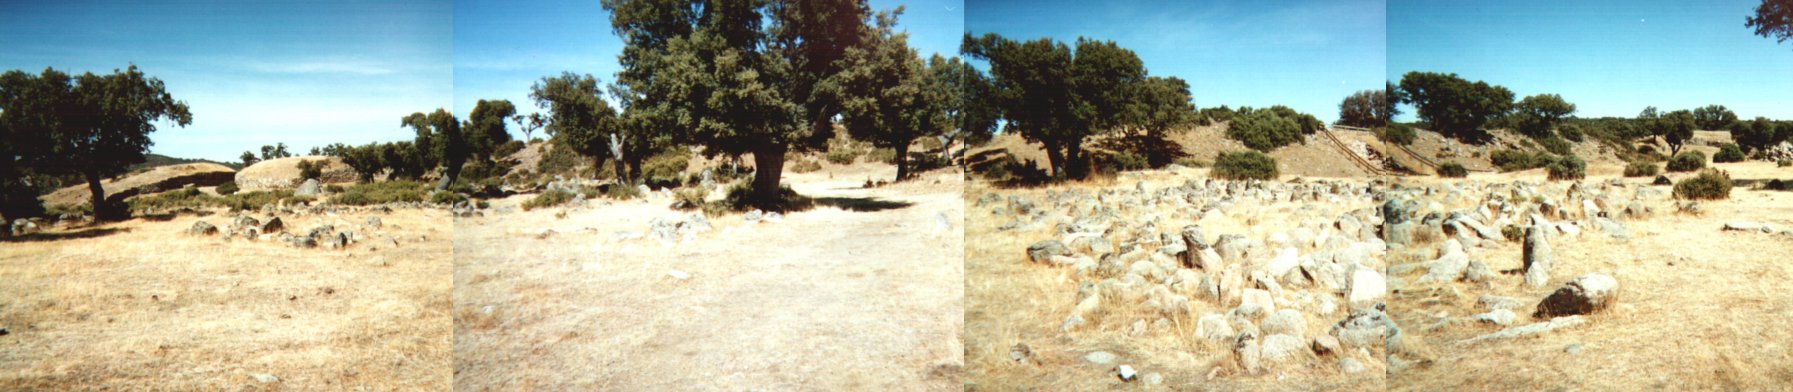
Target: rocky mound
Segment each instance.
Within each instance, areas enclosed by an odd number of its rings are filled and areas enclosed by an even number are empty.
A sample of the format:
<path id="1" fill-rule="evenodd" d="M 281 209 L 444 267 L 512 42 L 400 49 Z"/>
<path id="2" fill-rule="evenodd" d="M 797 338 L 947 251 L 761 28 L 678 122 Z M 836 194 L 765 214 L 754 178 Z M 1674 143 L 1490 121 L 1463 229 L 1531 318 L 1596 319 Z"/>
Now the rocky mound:
<path id="1" fill-rule="evenodd" d="M 107 200 L 118 201 L 140 194 L 146 194 L 181 188 L 187 185 L 204 186 L 213 186 L 231 181 L 238 174 L 228 167 L 213 163 L 192 163 L 157 167 L 148 171 L 113 180 L 102 180 Z M 88 202 L 91 194 L 85 182 L 58 190 L 39 198 L 48 206 L 65 205 L 76 205 Z"/>
<path id="2" fill-rule="evenodd" d="M 338 183 L 352 183 L 357 180 L 354 171 L 339 158 L 324 156 L 300 156 L 267 160 L 246 167 L 235 175 L 235 181 L 241 191 L 254 191 L 296 188 L 302 181 L 297 164 L 302 161 L 313 160 L 325 160 L 329 162 L 319 179 L 323 184 Z"/>

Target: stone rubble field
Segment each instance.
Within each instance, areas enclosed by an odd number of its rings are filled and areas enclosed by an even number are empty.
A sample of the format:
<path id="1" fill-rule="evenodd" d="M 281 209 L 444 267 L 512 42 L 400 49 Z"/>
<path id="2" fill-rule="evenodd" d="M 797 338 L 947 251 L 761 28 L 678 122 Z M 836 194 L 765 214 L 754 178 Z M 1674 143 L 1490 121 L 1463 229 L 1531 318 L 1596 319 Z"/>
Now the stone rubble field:
<path id="1" fill-rule="evenodd" d="M 1507 350 L 1559 339 L 1578 340 L 1553 349 L 1567 355 L 1604 348 L 1589 330 L 1637 328 L 1626 321 L 1644 311 L 1631 302 L 1666 291 L 1656 268 L 1700 263 L 1696 245 L 1663 243 L 1683 236 L 1746 243 L 1744 258 L 1768 249 L 1793 250 L 1793 230 L 1785 229 L 1787 197 L 1739 188 L 1731 200 L 1694 202 L 1672 200 L 1669 188 L 1644 179 L 1592 179 L 1576 182 L 1550 182 L 1519 176 L 1493 176 L 1464 181 L 1360 179 L 1286 179 L 1271 182 L 1211 180 L 1195 169 L 1126 173 L 1112 179 L 1033 189 L 968 186 L 968 237 L 967 270 L 968 388 L 1004 390 L 1011 386 L 1087 389 L 1137 382 L 1168 389 L 1382 389 L 1417 389 L 1460 388 L 1475 380 L 1498 380 L 1514 387 L 1597 386 L 1485 362 L 1478 352 Z M 1793 324 L 1788 265 L 1752 265 L 1779 292 L 1759 294 L 1774 325 Z M 1777 214 L 1735 216 L 1763 197 L 1782 198 Z M 1761 376 L 1793 382 L 1793 366 L 1773 364 L 1783 371 Z M 1654 252 L 1661 245 L 1680 255 L 1666 258 Z M 1641 388 L 1669 387 L 1673 383 L 1638 383 Z M 1495 370 L 1460 373 L 1487 365 Z"/>

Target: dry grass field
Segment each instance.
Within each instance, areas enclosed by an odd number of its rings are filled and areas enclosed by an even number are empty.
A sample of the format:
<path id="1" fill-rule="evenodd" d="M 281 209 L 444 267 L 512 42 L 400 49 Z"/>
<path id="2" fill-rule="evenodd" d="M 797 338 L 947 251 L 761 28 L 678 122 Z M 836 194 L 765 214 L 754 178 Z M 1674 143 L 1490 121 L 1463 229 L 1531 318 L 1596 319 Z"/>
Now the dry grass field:
<path id="1" fill-rule="evenodd" d="M 1552 240 L 1555 264 L 1549 285 L 1536 289 L 1525 288 L 1519 275 L 1499 275 L 1487 284 L 1460 282 L 1403 285 L 1395 283 L 1389 311 L 1408 333 L 1405 342 L 1419 366 L 1390 375 L 1392 390 L 1777 390 L 1793 383 L 1793 270 L 1786 255 L 1793 250 L 1793 236 L 1755 232 L 1720 231 L 1727 221 L 1750 221 L 1793 229 L 1793 193 L 1734 188 L 1730 200 L 1702 202 L 1703 215 L 1679 214 L 1666 186 L 1657 186 L 1663 195 L 1642 200 L 1655 213 L 1648 219 L 1623 220 L 1631 238 L 1623 241 L 1594 232 Z M 1614 308 L 1591 315 L 1588 323 L 1533 338 L 1464 344 L 1459 341 L 1499 330 L 1498 326 L 1462 321 L 1439 323 L 1442 319 L 1481 313 L 1475 304 L 1482 293 L 1523 299 L 1518 325 L 1536 321 L 1529 316 L 1538 301 L 1570 279 L 1587 272 L 1604 272 L 1618 279 L 1621 293 Z M 1491 248 L 1467 248 L 1472 259 L 1484 259 L 1494 271 L 1521 268 L 1520 243 L 1503 242 Z M 1793 178 L 1793 170 L 1765 162 L 1717 164 L 1737 179 Z M 1545 181 L 1540 170 L 1501 174 L 1471 174 L 1467 182 Z M 1600 164 L 1589 168 L 1588 184 L 1616 179 L 1622 167 Z M 1424 271 L 1405 276 L 1391 276 L 1392 281 L 1413 280 Z M 1413 181 L 1415 185 L 1435 184 L 1436 178 Z M 1689 175 L 1674 172 L 1668 176 L 1677 181 Z M 1622 181 L 1647 183 L 1648 179 L 1633 178 Z M 1390 260 L 1393 265 L 1411 260 Z"/>
<path id="2" fill-rule="evenodd" d="M 861 188 L 866 179 L 889 179 L 895 172 L 890 165 L 860 163 L 808 173 L 785 172 L 785 184 L 816 201 L 814 209 L 787 214 L 778 222 L 747 222 L 739 212 L 706 219 L 711 228 L 665 242 L 644 234 L 657 217 L 682 221 L 695 212 L 671 210 L 672 198 L 659 193 L 628 201 L 597 200 L 526 211 L 517 208 L 530 194 L 495 201 L 487 216 L 456 219 L 455 388 L 470 390 L 959 390 L 963 366 L 962 250 L 964 242 L 961 174 L 951 169 L 923 172 L 909 182 L 871 189 Z"/>
<path id="3" fill-rule="evenodd" d="M 327 224 L 372 235 L 391 235 L 400 245 L 395 249 L 366 241 L 338 250 L 296 248 L 275 240 L 254 242 L 184 234 L 198 219 L 223 227 L 232 219 L 225 212 L 206 216 L 182 215 L 163 221 L 144 219 L 47 232 L 0 242 L 0 326 L 9 332 L 0 338 L 0 390 L 442 390 L 450 388 L 451 226 L 446 211 L 398 209 L 388 213 L 346 213 L 339 215 L 282 216 L 289 231 Z M 368 215 L 384 220 L 380 229 L 362 229 Z"/>

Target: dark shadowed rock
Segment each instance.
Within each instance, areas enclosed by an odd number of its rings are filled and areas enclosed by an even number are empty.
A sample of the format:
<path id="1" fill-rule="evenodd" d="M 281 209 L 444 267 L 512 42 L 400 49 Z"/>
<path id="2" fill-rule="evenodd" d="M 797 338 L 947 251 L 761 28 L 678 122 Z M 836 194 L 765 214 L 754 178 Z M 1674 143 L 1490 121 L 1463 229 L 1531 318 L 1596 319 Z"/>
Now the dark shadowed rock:
<path id="1" fill-rule="evenodd" d="M 1534 318 L 1547 318 L 1571 315 L 1589 314 L 1606 308 L 1616 301 L 1618 290 L 1618 282 L 1611 276 L 1599 273 L 1589 273 L 1578 277 L 1565 284 L 1543 300 L 1538 306 Z"/>
<path id="2" fill-rule="evenodd" d="M 269 234 L 281 232 L 284 228 L 284 222 L 278 217 L 272 217 L 267 221 L 256 227 L 260 233 L 267 233 Z"/>
<path id="3" fill-rule="evenodd" d="M 213 235 L 219 232 L 218 228 L 204 221 L 197 221 L 187 232 L 188 234 L 197 235 Z"/>
<path id="4" fill-rule="evenodd" d="M 1045 240 L 1033 244 L 1028 247 L 1027 252 L 1030 261 L 1038 263 L 1042 263 L 1046 262 L 1054 255 L 1067 255 L 1070 253 L 1068 248 L 1062 242 L 1055 240 Z"/>

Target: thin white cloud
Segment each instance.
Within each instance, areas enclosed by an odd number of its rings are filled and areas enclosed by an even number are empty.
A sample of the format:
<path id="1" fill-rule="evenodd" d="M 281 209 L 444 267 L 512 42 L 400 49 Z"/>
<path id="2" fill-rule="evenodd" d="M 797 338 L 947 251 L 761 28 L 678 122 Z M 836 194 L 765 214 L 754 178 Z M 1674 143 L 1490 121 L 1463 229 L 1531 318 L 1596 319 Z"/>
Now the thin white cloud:
<path id="1" fill-rule="evenodd" d="M 317 59 L 313 60 L 289 61 L 273 61 L 257 60 L 245 62 L 245 67 L 254 72 L 287 75 L 345 75 L 368 76 L 381 76 L 394 74 L 398 72 L 392 65 L 356 60 L 328 59 Z"/>

